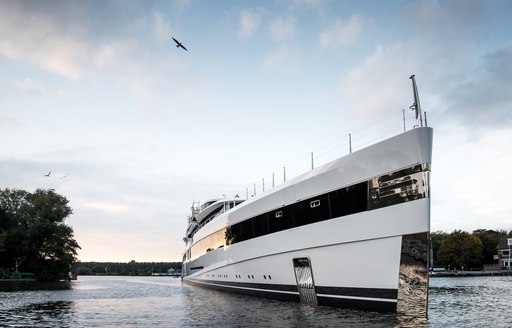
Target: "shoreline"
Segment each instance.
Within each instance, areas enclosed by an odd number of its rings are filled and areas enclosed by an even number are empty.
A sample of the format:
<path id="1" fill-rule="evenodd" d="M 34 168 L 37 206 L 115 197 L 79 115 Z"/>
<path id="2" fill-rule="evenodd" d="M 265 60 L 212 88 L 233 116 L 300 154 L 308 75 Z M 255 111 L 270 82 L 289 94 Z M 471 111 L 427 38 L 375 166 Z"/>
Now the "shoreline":
<path id="1" fill-rule="evenodd" d="M 468 277 L 475 276 L 473 277 L 486 276 L 511 276 L 512 274 L 512 270 L 501 270 L 499 271 L 455 271 L 437 272 L 431 273 L 430 272 L 429 277 Z"/>
<path id="2" fill-rule="evenodd" d="M 53 281 L 38 281 L 35 279 L 0 279 L 0 292 L 10 292 L 30 290 L 58 290 L 67 289 L 71 288 L 71 284 L 67 280 Z"/>

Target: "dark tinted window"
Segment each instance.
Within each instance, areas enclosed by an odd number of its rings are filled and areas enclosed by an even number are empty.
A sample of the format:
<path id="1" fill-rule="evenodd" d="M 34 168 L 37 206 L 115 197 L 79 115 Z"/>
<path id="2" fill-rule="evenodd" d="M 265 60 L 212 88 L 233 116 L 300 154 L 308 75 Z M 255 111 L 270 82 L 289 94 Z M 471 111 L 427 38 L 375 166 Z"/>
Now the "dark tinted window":
<path id="1" fill-rule="evenodd" d="M 240 223 L 241 225 L 241 233 L 242 241 L 250 239 L 254 237 L 254 235 L 252 223 L 252 219 L 248 219 Z"/>
<path id="2" fill-rule="evenodd" d="M 257 237 L 265 235 L 269 233 L 268 225 L 267 220 L 267 214 L 263 214 L 256 217 L 252 219 L 253 221 L 254 237 Z"/>
<path id="3" fill-rule="evenodd" d="M 326 220 L 330 218 L 329 201 L 327 194 L 307 199 L 293 205 L 293 212 L 294 216 L 295 226 L 300 226 Z"/>
<path id="4" fill-rule="evenodd" d="M 293 219 L 290 211 L 288 206 L 280 209 L 269 212 L 268 217 L 269 232 L 272 233 L 291 228 L 293 227 Z"/>
<path id="5" fill-rule="evenodd" d="M 331 212 L 333 218 L 343 216 L 360 212 L 367 210 L 367 182 L 361 183 L 337 190 L 329 193 L 329 196 Z"/>

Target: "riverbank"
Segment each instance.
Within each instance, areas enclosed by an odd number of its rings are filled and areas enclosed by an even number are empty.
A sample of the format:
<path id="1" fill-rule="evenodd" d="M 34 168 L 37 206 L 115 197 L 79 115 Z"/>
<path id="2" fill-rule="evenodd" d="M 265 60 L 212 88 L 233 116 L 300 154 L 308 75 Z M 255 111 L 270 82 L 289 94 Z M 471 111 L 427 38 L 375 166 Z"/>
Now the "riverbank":
<path id="1" fill-rule="evenodd" d="M 452 271 L 438 272 L 434 272 L 430 274 L 430 277 L 468 277 L 475 276 L 473 277 L 488 276 L 512 276 L 512 270 L 501 270 L 497 271 Z"/>

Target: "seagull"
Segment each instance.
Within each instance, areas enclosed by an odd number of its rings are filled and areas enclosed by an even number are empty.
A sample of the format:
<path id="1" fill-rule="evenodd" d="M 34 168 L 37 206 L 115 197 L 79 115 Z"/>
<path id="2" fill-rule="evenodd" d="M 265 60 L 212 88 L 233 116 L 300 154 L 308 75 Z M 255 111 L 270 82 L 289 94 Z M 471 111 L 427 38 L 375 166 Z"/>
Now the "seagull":
<path id="1" fill-rule="evenodd" d="M 188 51 L 185 46 L 184 46 L 177 40 L 173 37 L 172 38 L 175 42 L 176 43 L 176 47 L 180 48 L 178 47 L 180 47 L 184 49 L 186 51 Z"/>
<path id="2" fill-rule="evenodd" d="M 43 175 L 46 177 L 50 177 L 51 173 L 51 171 L 49 171 L 48 174 Z"/>
<path id="3" fill-rule="evenodd" d="M 65 174 L 65 175 L 60 177 L 60 179 L 63 179 L 68 177 L 69 175 L 69 173 Z"/>

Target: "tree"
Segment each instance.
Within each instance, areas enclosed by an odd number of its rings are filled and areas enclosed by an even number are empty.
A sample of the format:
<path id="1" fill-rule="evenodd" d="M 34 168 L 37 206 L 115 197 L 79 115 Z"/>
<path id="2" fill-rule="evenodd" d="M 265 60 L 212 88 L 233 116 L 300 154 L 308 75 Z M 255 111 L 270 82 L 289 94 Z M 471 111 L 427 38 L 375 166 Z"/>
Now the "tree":
<path id="1" fill-rule="evenodd" d="M 431 232 L 430 235 L 431 244 L 433 256 L 433 261 L 432 266 L 437 266 L 438 262 L 437 254 L 443 242 L 447 237 L 448 233 L 441 231 L 437 231 L 435 232 Z"/>
<path id="2" fill-rule="evenodd" d="M 481 241 L 483 245 L 483 259 L 482 257 L 483 264 L 488 264 L 497 263 L 497 260 L 494 259 L 494 255 L 498 254 L 497 248 L 501 238 L 505 238 L 507 234 L 506 230 L 495 231 L 493 230 L 480 229 L 473 231 L 473 235 L 478 237 Z"/>
<path id="3" fill-rule="evenodd" d="M 12 267 L 13 257 L 25 257 L 23 270 L 33 272 L 41 280 L 53 280 L 65 277 L 70 264 L 76 261 L 77 249 L 81 249 L 73 237 L 73 229 L 65 223 L 65 219 L 72 214 L 72 210 L 68 205 L 69 200 L 58 194 L 53 189 L 47 190 L 37 189 L 33 194 L 23 190 L 5 189 L 0 191 L 0 214 L 3 218 L 0 227 L 0 232 L 5 234 L 3 245 L 0 249 L 0 266 Z"/>
<path id="4" fill-rule="evenodd" d="M 467 232 L 459 230 L 456 230 L 449 234 L 443 242 L 437 254 L 439 265 L 449 266 L 458 269 L 466 269 L 471 266 L 480 265 L 482 258 L 482 251 L 483 245 L 479 238 Z"/>

